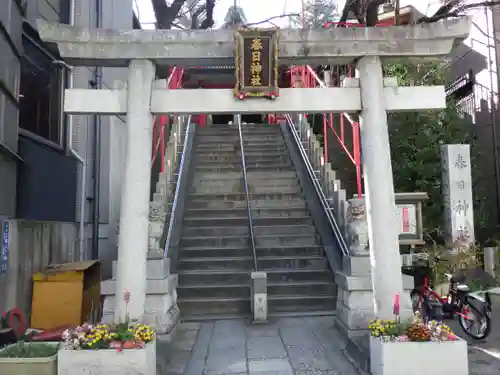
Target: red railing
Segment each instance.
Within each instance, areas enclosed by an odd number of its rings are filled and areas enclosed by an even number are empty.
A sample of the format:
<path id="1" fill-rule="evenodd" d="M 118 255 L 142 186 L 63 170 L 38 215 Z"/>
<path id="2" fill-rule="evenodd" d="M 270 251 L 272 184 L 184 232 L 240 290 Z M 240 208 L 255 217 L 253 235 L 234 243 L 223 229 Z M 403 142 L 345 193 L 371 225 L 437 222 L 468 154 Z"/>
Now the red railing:
<path id="1" fill-rule="evenodd" d="M 350 115 L 346 113 L 341 113 L 339 119 L 339 126 L 337 127 L 334 122 L 334 116 L 332 113 L 323 115 L 324 162 L 328 162 L 328 129 L 331 129 L 340 144 L 341 147 L 354 165 L 356 170 L 356 177 L 357 193 L 361 198 L 362 192 L 361 158 L 360 151 L 360 137 L 359 122 L 352 119 Z M 291 86 L 306 88 L 327 87 L 319 78 L 314 70 L 309 66 L 301 66 L 299 67 L 291 67 L 290 72 Z M 354 67 L 350 65 L 345 66 L 332 66 L 331 77 L 332 79 L 331 86 L 341 87 L 342 82 L 344 78 L 354 77 Z M 324 25 L 325 29 L 331 26 L 338 27 L 363 27 L 365 26 L 355 22 L 346 22 L 342 23 L 336 22 L 326 22 Z M 346 144 L 346 126 L 352 131 L 352 151 L 350 150 L 351 146 Z M 388 20 L 377 24 L 377 27 L 387 27 L 393 25 L 393 20 Z"/>
<path id="2" fill-rule="evenodd" d="M 169 125 L 170 121 L 170 117 L 167 115 L 157 116 L 154 122 L 153 137 L 154 151 L 153 149 L 152 166 L 155 162 L 159 151 L 160 152 L 161 164 L 160 168 L 160 172 L 163 172 L 165 167 L 165 127 Z M 173 67 L 170 72 L 170 75 L 168 79 L 168 89 L 180 89 L 182 86 L 182 81 L 184 70 L 179 68 Z M 176 121 L 176 117 L 172 115 L 172 123 Z"/>
<path id="3" fill-rule="evenodd" d="M 324 161 L 328 163 L 328 129 L 331 129 L 333 133 L 339 142 L 341 147 L 349 158 L 353 163 L 356 169 L 356 176 L 357 192 L 360 197 L 362 194 L 361 159 L 360 154 L 360 142 L 359 123 L 355 121 L 346 113 L 341 113 L 339 119 L 339 127 L 335 126 L 333 113 L 323 114 L 323 139 Z M 319 87 L 326 87 L 321 81 L 314 70 L 309 66 L 291 67 L 291 77 L 292 87 L 312 88 Z M 348 147 L 346 140 L 346 127 L 350 128 L 352 132 L 352 150 L 350 150 L 351 146 Z M 353 68 L 347 67 L 347 76 L 352 76 Z"/>

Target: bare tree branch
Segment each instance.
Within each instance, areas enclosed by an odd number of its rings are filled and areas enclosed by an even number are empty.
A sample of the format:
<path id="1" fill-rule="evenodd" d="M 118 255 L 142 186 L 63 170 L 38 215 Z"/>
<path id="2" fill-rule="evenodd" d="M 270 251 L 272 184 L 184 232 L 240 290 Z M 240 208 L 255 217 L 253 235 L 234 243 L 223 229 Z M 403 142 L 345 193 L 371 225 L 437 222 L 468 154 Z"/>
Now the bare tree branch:
<path id="1" fill-rule="evenodd" d="M 300 13 L 286 13 L 288 14 L 284 14 L 276 16 L 275 16 L 265 19 L 264 20 L 252 23 L 248 23 L 244 25 L 245 27 L 254 26 L 266 23 L 273 23 L 269 21 L 271 21 L 277 19 L 288 17 L 299 17 L 300 15 Z"/>
<path id="2" fill-rule="evenodd" d="M 448 0 L 431 16 L 425 16 L 416 21 L 419 23 L 431 23 L 439 21 L 448 18 L 455 17 L 459 17 L 465 15 L 465 10 L 470 10 L 475 8 L 486 7 L 490 7 L 500 5 L 500 0 L 492 1 L 485 1 L 474 3 L 467 4 L 464 0 Z"/>

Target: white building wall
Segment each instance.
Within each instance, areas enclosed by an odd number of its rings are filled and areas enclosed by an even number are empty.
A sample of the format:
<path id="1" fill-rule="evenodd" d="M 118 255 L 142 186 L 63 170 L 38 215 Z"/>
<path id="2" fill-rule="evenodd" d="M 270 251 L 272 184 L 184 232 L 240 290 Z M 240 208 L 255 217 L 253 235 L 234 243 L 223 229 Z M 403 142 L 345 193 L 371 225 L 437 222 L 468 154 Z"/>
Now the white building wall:
<path id="1" fill-rule="evenodd" d="M 111 118 L 107 116 L 101 116 L 100 201 L 99 252 L 99 256 L 103 264 L 102 268 L 104 277 L 110 276 L 112 260 L 116 259 L 116 206 L 120 200 L 120 192 L 117 187 L 112 185 L 117 183 L 116 178 L 110 183 L 111 170 L 110 163 L 110 150 L 118 147 L 110 144 L 110 124 Z M 93 116 L 71 116 L 73 141 L 73 148 L 86 160 L 86 198 L 84 203 L 86 220 L 86 241 L 85 252 L 88 258 L 91 253 L 92 221 L 93 163 L 93 150 L 95 138 Z M 132 29 L 132 18 L 133 0 L 101 0 L 101 19 L 103 28 Z M 96 0 L 74 0 L 74 24 L 79 26 L 96 27 Z M 82 67 L 75 67 L 72 74 L 73 88 L 89 88 L 94 78 L 94 68 Z M 126 80 L 127 74 L 126 69 L 112 68 L 104 68 L 102 72 L 102 87 L 112 87 L 116 80 Z M 79 220 L 82 205 L 80 188 L 76 195 L 77 207 L 77 220 Z M 125 125 L 124 119 L 114 118 L 114 123 Z M 109 213 L 114 210 L 114 214 Z"/>

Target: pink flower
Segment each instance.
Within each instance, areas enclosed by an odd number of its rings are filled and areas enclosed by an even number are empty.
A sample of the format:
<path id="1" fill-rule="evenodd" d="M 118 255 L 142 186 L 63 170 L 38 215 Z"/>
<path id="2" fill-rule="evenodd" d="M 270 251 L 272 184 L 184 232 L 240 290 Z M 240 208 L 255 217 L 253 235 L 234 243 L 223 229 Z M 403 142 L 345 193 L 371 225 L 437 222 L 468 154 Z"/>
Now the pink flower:
<path id="1" fill-rule="evenodd" d="M 131 294 L 129 290 L 127 289 L 125 289 L 124 296 L 124 300 L 127 305 L 130 301 Z"/>

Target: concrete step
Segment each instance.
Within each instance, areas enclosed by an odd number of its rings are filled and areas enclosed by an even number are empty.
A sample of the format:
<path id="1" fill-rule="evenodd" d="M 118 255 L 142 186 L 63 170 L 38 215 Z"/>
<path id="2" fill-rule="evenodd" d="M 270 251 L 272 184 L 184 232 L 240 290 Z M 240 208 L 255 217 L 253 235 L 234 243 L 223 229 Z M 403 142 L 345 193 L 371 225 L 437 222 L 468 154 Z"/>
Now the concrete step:
<path id="1" fill-rule="evenodd" d="M 248 225 L 249 219 L 247 215 L 237 217 L 236 216 L 230 217 L 184 217 L 183 225 L 187 227 L 204 227 L 211 225 L 219 227 L 224 226 L 228 227 L 233 226 L 239 226 Z M 312 217 L 308 215 L 306 216 L 287 217 L 281 216 L 253 217 L 252 221 L 254 225 L 264 226 L 269 225 L 269 226 L 278 225 L 305 225 L 313 223 Z"/>
<path id="2" fill-rule="evenodd" d="M 212 218 L 216 219 L 221 218 L 243 218 L 248 217 L 248 211 L 246 207 L 241 208 L 227 209 L 186 209 L 184 216 L 186 218 Z M 310 215 L 309 210 L 302 208 L 295 208 L 251 208 L 252 219 L 269 218 L 298 218 L 307 217 Z"/>
<path id="3" fill-rule="evenodd" d="M 246 165 L 247 169 L 247 172 L 254 171 L 277 171 L 275 172 L 289 171 L 293 170 L 293 164 L 289 162 L 287 163 L 281 163 L 277 162 L 272 164 L 250 164 Z M 242 167 L 241 162 L 239 165 L 235 164 L 231 165 L 230 164 L 220 165 L 207 165 L 195 166 L 195 171 L 202 172 L 206 171 L 213 172 L 238 172 L 242 171 Z"/>
<path id="4" fill-rule="evenodd" d="M 250 314 L 250 298 L 238 297 L 234 297 L 232 298 L 189 298 L 183 299 L 179 298 L 178 302 L 181 313 L 181 316 L 188 316 L 192 318 L 194 316 L 204 316 L 208 314 Z"/>
<path id="5" fill-rule="evenodd" d="M 280 173 L 276 173 L 276 178 L 271 178 L 267 175 L 262 176 L 258 173 L 249 173 L 247 176 L 247 181 L 249 185 L 254 185 L 252 186 L 261 188 L 266 187 L 300 187 L 296 177 L 289 177 L 279 178 Z M 193 179 L 190 185 L 195 187 L 199 186 L 221 188 L 228 187 L 232 188 L 234 184 L 238 185 L 242 183 L 242 175 L 235 174 L 231 174 L 232 179 L 223 180 L 219 179 Z M 251 186 L 249 186 L 250 190 Z"/>
<path id="6" fill-rule="evenodd" d="M 250 275 L 251 271 L 230 271 L 226 270 L 222 271 L 206 270 L 191 270 L 189 271 L 183 270 L 178 273 L 179 279 L 179 285 L 185 286 L 190 285 L 198 285 L 202 284 L 207 285 L 240 285 L 245 284 L 250 285 Z M 291 282 L 314 281 L 333 282 L 333 276 L 329 270 L 288 269 L 286 270 L 272 270 L 267 272 L 268 280 L 269 283 L 282 282 Z"/>
<path id="7" fill-rule="evenodd" d="M 243 124 L 242 122 L 241 127 L 243 129 L 263 129 L 270 128 L 268 129 L 274 128 L 278 129 L 281 127 L 278 125 L 262 123 L 249 123 Z M 220 129 L 238 129 L 238 125 L 236 124 L 219 124 L 215 125 L 212 125 L 211 128 L 216 127 Z"/>
<path id="8" fill-rule="evenodd" d="M 209 158 L 228 157 L 233 157 L 234 155 L 238 155 L 238 158 L 241 154 L 240 149 L 235 150 L 230 148 L 218 148 L 216 149 L 207 149 L 197 150 L 193 160 L 200 160 Z M 274 149 L 270 148 L 263 148 L 261 149 L 245 149 L 245 156 L 275 155 L 289 155 L 288 150 L 285 148 Z"/>
<path id="9" fill-rule="evenodd" d="M 223 148 L 227 149 L 233 147 L 233 151 L 239 151 L 241 147 L 239 139 L 235 140 L 231 138 L 229 139 L 225 139 L 217 137 L 213 137 L 218 139 L 210 140 L 198 140 L 195 144 L 195 150 L 210 149 Z M 284 140 L 276 137 L 276 139 L 270 140 L 244 140 L 244 149 L 250 148 L 248 149 L 260 148 L 267 149 L 280 148 L 282 149 L 286 147 Z"/>
<path id="10" fill-rule="evenodd" d="M 198 171 L 202 170 L 211 172 L 211 169 L 223 167 L 229 167 L 236 168 L 235 172 L 243 172 L 243 167 L 241 158 L 238 157 L 231 160 L 228 159 L 224 160 L 220 159 L 218 160 L 212 159 L 202 160 L 195 163 L 195 170 Z M 279 157 L 281 156 L 274 156 L 269 158 L 261 157 L 253 159 L 245 159 L 245 162 L 247 169 L 251 167 L 254 171 L 258 167 L 273 165 L 282 165 L 291 166 L 292 164 L 290 158 L 287 156 Z"/>
<path id="11" fill-rule="evenodd" d="M 287 246 L 265 247 L 256 247 L 257 258 L 268 256 L 281 257 L 313 256 L 323 256 L 323 247 L 319 245 L 311 246 L 302 246 Z M 182 249 L 180 256 L 183 258 L 198 257 L 210 258 L 211 257 L 237 257 L 252 256 L 252 251 L 250 246 L 244 246 L 246 247 L 222 248 L 218 247 L 186 248 Z"/>
<path id="12" fill-rule="evenodd" d="M 218 163 L 222 163 L 241 164 L 242 160 L 240 154 L 234 154 L 218 155 L 211 154 L 209 155 L 197 156 L 195 160 L 196 165 L 200 165 Z M 284 152 L 280 153 L 264 154 L 260 153 L 260 154 L 255 153 L 249 154 L 245 153 L 245 163 L 268 162 L 273 162 L 277 161 L 286 162 L 290 160 L 290 158 L 288 154 Z"/>
<path id="13" fill-rule="evenodd" d="M 287 312 L 318 311 L 325 310 L 330 311 L 336 309 L 336 297 L 334 296 L 315 295 L 305 296 L 274 296 L 268 295 L 268 310 L 272 313 Z"/>
<path id="14" fill-rule="evenodd" d="M 243 226 L 217 227 L 210 226 L 204 227 L 187 227 L 182 229 L 182 235 L 185 236 L 242 236 L 249 236 L 249 225 Z M 253 225 L 253 231 L 255 236 L 266 235 L 286 235 L 301 234 L 312 235 L 316 234 L 316 228 L 312 225 L 292 225 L 270 226 L 257 226 Z"/>
<path id="15" fill-rule="evenodd" d="M 253 256 L 239 257 L 214 257 L 186 258 L 181 256 L 179 266 L 179 270 L 247 270 L 251 271 L 254 267 L 254 261 Z M 260 270 L 287 269 L 310 269 L 321 270 L 327 268 L 327 263 L 325 257 L 304 256 L 288 257 L 290 258 L 280 257 L 273 257 L 268 256 L 256 258 Z"/>
<path id="16" fill-rule="evenodd" d="M 244 193 L 245 189 L 242 183 L 230 184 L 219 182 L 220 183 L 208 184 L 205 183 L 200 186 L 190 186 L 188 193 L 207 194 L 221 194 Z M 302 190 L 300 186 L 296 184 L 286 186 L 278 180 L 276 181 L 269 181 L 267 185 L 255 184 L 249 184 L 249 191 L 251 195 L 258 193 L 292 193 L 301 194 Z"/>
<path id="17" fill-rule="evenodd" d="M 234 236 L 230 237 L 210 236 L 186 237 L 182 236 L 180 241 L 181 251 L 182 251 L 186 248 L 194 249 L 213 248 L 240 248 L 245 247 L 250 248 L 250 240 L 248 236 Z M 267 248 L 272 247 L 295 246 L 305 246 L 307 247 L 320 245 L 320 239 L 315 235 L 296 234 L 283 236 L 275 235 L 260 235 L 255 237 L 256 247 L 263 247 Z"/>
<path id="18" fill-rule="evenodd" d="M 200 144 L 194 146 L 195 151 L 195 156 L 202 155 L 217 153 L 228 154 L 240 154 L 240 145 L 214 144 Z M 272 145 L 264 145 L 248 147 L 247 145 L 243 145 L 247 147 L 244 148 L 245 153 L 256 154 L 279 153 L 287 153 L 288 155 L 288 150 L 285 145 L 280 146 Z"/>
<path id="19" fill-rule="evenodd" d="M 178 285 L 177 292 L 180 299 L 199 298 L 205 298 L 208 296 L 218 298 L 251 298 L 251 289 L 249 284 L 221 285 L 213 285 L 201 284 L 199 285 Z M 268 296 L 297 296 L 297 297 L 314 295 L 321 296 L 335 296 L 336 290 L 334 283 L 319 281 L 307 281 L 303 282 L 283 282 L 268 283 Z"/>
<path id="20" fill-rule="evenodd" d="M 238 193 L 234 194 L 189 194 L 186 203 L 186 208 L 237 208 L 246 207 L 246 197 L 244 193 Z M 271 208 L 276 207 L 306 207 L 306 203 L 300 194 L 296 193 L 284 194 L 280 193 L 272 194 L 264 194 L 252 193 L 250 199 L 252 207 L 257 208 L 267 207 Z"/>
<path id="21" fill-rule="evenodd" d="M 188 201 L 205 201 L 203 202 L 212 201 L 245 201 L 246 197 L 245 193 L 239 192 L 235 193 L 190 193 L 188 196 Z M 257 200 L 261 201 L 272 200 L 291 201 L 289 200 L 303 199 L 301 193 L 291 193 L 278 192 L 274 193 L 252 193 L 250 197 L 252 201 Z"/>
<path id="22" fill-rule="evenodd" d="M 238 136 L 239 132 L 237 128 L 231 129 L 214 129 L 210 129 L 202 130 L 196 130 L 196 136 L 219 136 L 223 137 L 230 136 Z M 272 129 L 274 128 L 267 128 L 245 129 L 243 127 L 242 132 L 244 138 L 250 135 L 265 136 L 265 135 L 274 136 L 281 136 L 281 130 L 278 128 Z"/>
<path id="23" fill-rule="evenodd" d="M 235 134 L 227 134 L 223 135 L 215 134 L 196 134 L 196 144 L 213 143 L 224 143 L 239 142 L 240 138 L 238 132 L 233 133 Z M 247 142 L 276 141 L 280 141 L 284 143 L 282 135 L 280 133 L 266 134 L 267 133 L 262 134 L 244 133 L 243 136 L 243 141 Z"/>
<path id="24" fill-rule="evenodd" d="M 242 172 L 228 172 L 224 173 L 216 172 L 202 172 L 196 171 L 192 179 L 193 182 L 201 181 L 206 180 L 238 180 L 243 177 Z M 256 175 L 263 179 L 272 179 L 270 178 L 279 179 L 284 178 L 288 179 L 297 178 L 297 174 L 293 171 L 278 172 L 271 172 L 263 171 L 261 172 L 256 172 L 248 173 L 248 179 L 252 176 Z"/>
<path id="25" fill-rule="evenodd" d="M 245 284 L 225 285 L 209 285 L 205 284 L 195 285 L 186 285 L 178 286 L 177 289 L 178 296 L 180 300 L 187 299 L 200 299 L 205 298 L 208 296 L 216 298 L 250 298 L 251 294 L 250 283 Z"/>
<path id="26" fill-rule="evenodd" d="M 197 201 L 188 201 L 186 205 L 186 209 L 223 209 L 242 208 L 246 208 L 247 205 L 245 200 L 235 201 L 217 200 L 211 201 L 195 200 Z M 306 202 L 301 198 L 297 198 L 292 200 L 268 199 L 270 200 L 250 200 L 250 204 L 253 209 L 266 208 L 306 208 L 307 206 Z"/>
<path id="27" fill-rule="evenodd" d="M 301 282 L 276 282 L 268 283 L 268 296 L 310 296 L 314 295 L 321 296 L 336 296 L 336 287 L 334 283 L 322 281 L 303 281 Z"/>

